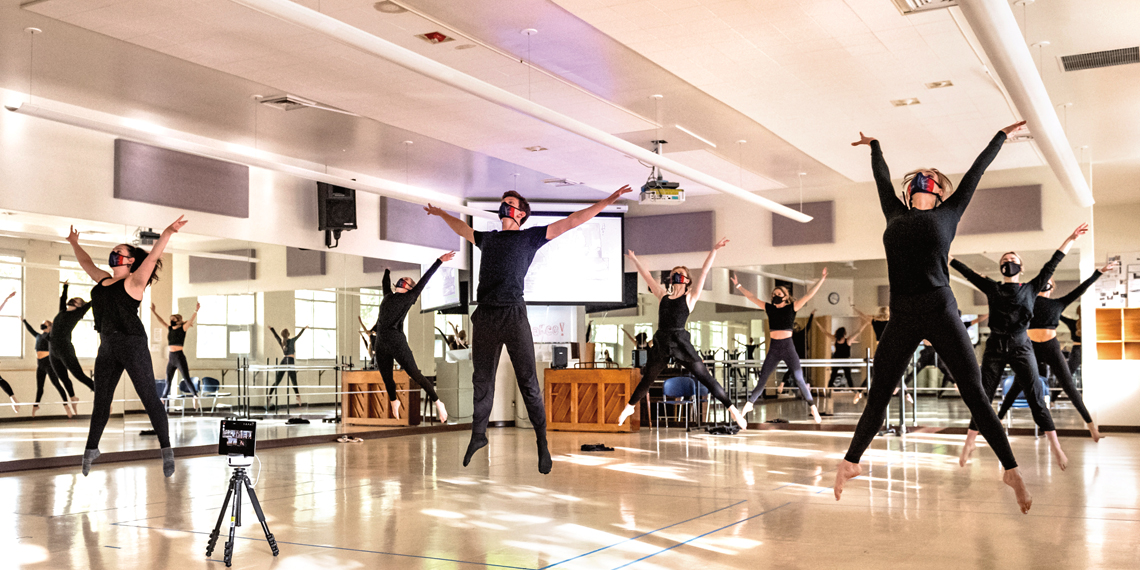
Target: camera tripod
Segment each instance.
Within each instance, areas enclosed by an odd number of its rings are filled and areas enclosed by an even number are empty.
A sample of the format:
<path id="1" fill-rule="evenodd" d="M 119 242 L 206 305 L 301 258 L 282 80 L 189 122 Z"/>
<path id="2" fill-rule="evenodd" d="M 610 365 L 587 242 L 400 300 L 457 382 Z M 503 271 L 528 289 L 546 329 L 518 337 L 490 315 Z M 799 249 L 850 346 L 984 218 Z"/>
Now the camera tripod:
<path id="1" fill-rule="evenodd" d="M 224 519 L 231 497 L 233 498 L 233 506 L 230 518 L 229 536 L 224 545 L 224 562 L 227 567 L 231 567 L 235 540 L 236 527 L 241 526 L 241 491 L 244 486 L 275 558 L 279 553 L 279 547 L 266 522 L 265 517 L 252 485 L 246 473 L 244 466 L 235 466 L 234 472 L 229 482 L 228 490 L 215 527 L 209 536 L 209 540 L 206 552 L 207 557 L 211 556 L 220 534 L 220 529 Z"/>

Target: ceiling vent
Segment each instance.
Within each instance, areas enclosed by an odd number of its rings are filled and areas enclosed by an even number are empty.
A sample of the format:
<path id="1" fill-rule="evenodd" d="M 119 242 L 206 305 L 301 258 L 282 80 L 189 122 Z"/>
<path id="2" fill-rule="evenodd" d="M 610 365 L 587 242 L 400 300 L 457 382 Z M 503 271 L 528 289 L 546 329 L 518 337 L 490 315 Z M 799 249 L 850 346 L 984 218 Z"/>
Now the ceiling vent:
<path id="1" fill-rule="evenodd" d="M 1060 60 L 1063 70 L 1067 72 L 1136 63 L 1140 63 L 1140 47 L 1117 49 L 1066 56 L 1060 56 Z"/>
<path id="2" fill-rule="evenodd" d="M 353 113 L 292 95 L 285 94 L 286 95 L 263 97 L 259 100 L 261 104 L 283 111 L 290 111 L 307 108 L 311 108 L 329 111 L 352 116 L 360 116 Z"/>
<path id="3" fill-rule="evenodd" d="M 893 100 L 890 101 L 892 105 L 896 107 L 911 106 L 920 104 L 920 101 L 916 98 L 905 98 L 907 99 Z"/>
<path id="4" fill-rule="evenodd" d="M 1013 143 L 1030 142 L 1034 140 L 1032 134 L 1025 133 L 1021 133 L 1008 138 L 1007 143 Z"/>
<path id="5" fill-rule="evenodd" d="M 529 147 L 524 147 L 524 151 L 525 150 L 532 152 L 539 152 L 549 150 L 545 147 L 539 146 L 531 146 Z"/>
<path id="6" fill-rule="evenodd" d="M 574 181 L 569 179 L 563 178 L 550 178 L 543 181 L 546 184 L 550 184 L 559 187 L 573 186 L 585 184 L 582 182 Z"/>
<path id="7" fill-rule="evenodd" d="M 933 10 L 948 8 L 959 4 L 958 0 L 893 0 L 897 7 L 903 15 L 906 15 Z"/>

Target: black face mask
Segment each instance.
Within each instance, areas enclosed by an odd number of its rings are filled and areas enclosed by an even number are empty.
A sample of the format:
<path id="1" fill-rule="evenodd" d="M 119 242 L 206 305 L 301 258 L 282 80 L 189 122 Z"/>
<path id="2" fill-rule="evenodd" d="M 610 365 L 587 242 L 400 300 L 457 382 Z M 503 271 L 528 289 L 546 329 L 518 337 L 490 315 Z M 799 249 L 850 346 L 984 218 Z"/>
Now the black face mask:
<path id="1" fill-rule="evenodd" d="M 41 324 L 40 326 L 40 330 L 42 331 L 46 331 L 48 327 L 46 326 L 48 325 Z"/>
<path id="2" fill-rule="evenodd" d="M 781 296 L 773 295 L 771 299 L 771 304 L 775 305 L 779 305 L 785 301 L 785 297 Z"/>
<path id="3" fill-rule="evenodd" d="M 1009 261 L 1001 263 L 1000 270 L 1001 274 L 1006 277 L 1013 277 L 1021 272 L 1021 265 L 1012 261 Z"/>
<path id="4" fill-rule="evenodd" d="M 514 220 L 514 216 L 516 212 L 523 212 L 518 208 L 512 206 L 504 201 L 500 205 L 498 212 L 499 219 L 510 219 Z M 521 227 L 522 222 L 527 218 L 525 213 L 522 221 L 515 221 Z"/>
<path id="5" fill-rule="evenodd" d="M 933 178 L 927 176 L 922 173 L 918 173 L 909 183 L 909 189 L 908 204 L 912 205 L 914 195 L 920 193 L 935 194 L 938 198 L 938 204 L 942 203 L 941 196 L 936 193 L 935 189 L 940 187 Z"/>
<path id="6" fill-rule="evenodd" d="M 671 274 L 670 281 L 671 284 L 682 284 L 680 285 L 688 284 L 689 280 L 687 277 L 682 274 L 675 272 Z"/>

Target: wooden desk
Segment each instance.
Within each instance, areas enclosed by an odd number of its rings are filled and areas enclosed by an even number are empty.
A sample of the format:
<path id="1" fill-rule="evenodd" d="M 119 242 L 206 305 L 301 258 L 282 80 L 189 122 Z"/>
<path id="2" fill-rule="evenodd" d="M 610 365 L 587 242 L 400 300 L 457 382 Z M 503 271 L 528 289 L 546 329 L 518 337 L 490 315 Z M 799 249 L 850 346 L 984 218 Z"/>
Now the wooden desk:
<path id="1" fill-rule="evenodd" d="M 349 425 L 413 426 L 420 424 L 419 395 L 419 386 L 413 391 L 409 391 L 410 379 L 407 373 L 401 370 L 394 371 L 394 378 L 401 410 L 401 419 L 393 417 L 389 398 L 384 386 L 381 374 L 377 370 L 369 371 L 347 371 L 342 374 L 343 386 L 346 393 L 343 421 Z"/>
<path id="2" fill-rule="evenodd" d="M 544 389 L 548 429 L 559 431 L 600 432 L 635 432 L 640 430 L 640 413 L 635 412 L 623 426 L 617 426 L 618 419 L 640 379 L 640 371 L 636 369 L 546 369 L 544 375 Z"/>

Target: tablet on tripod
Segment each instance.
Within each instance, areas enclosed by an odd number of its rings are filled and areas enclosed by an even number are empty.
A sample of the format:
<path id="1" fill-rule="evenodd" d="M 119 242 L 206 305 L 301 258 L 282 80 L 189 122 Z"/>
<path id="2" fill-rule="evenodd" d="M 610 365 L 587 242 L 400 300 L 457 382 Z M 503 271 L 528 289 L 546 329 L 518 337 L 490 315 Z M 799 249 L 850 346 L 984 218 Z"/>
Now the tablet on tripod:
<path id="1" fill-rule="evenodd" d="M 218 455 L 253 457 L 255 453 L 256 441 L 256 422 L 239 420 L 222 420 L 218 448 Z"/>

